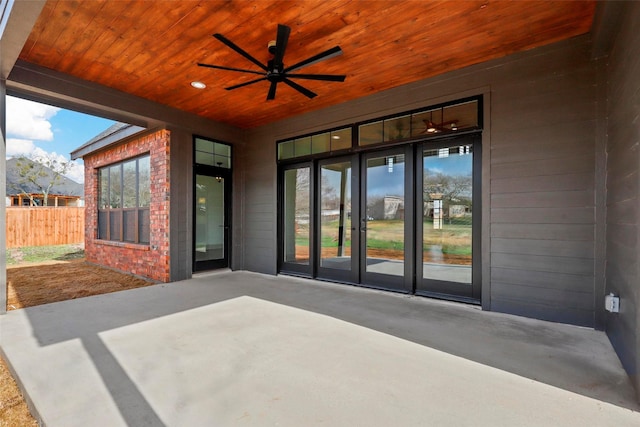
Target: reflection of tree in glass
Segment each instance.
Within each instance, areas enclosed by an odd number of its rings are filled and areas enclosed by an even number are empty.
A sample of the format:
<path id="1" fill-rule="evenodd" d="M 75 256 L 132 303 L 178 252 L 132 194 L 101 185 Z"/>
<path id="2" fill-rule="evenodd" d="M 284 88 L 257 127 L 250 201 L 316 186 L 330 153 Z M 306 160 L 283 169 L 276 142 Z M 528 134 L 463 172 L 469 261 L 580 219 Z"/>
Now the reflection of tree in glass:
<path id="1" fill-rule="evenodd" d="M 332 185 L 327 174 L 331 173 L 325 169 L 322 172 L 321 198 L 322 204 L 321 209 L 339 209 L 340 205 L 340 198 L 338 190 L 334 185 Z M 335 172 L 333 173 L 339 175 L 339 172 Z"/>
<path id="2" fill-rule="evenodd" d="M 110 178 L 110 195 L 109 199 L 111 208 L 121 208 L 121 165 L 117 165 L 109 168 Z"/>
<path id="3" fill-rule="evenodd" d="M 424 200 L 433 200 L 438 199 L 443 201 L 444 217 L 451 221 L 450 208 L 453 205 L 458 205 L 465 206 L 470 213 L 472 210 L 472 179 L 471 175 L 450 175 L 439 172 L 437 173 L 430 172 L 428 169 L 424 171 L 423 186 Z"/>
<path id="4" fill-rule="evenodd" d="M 309 189 L 310 181 L 309 183 L 310 174 L 309 176 L 310 168 L 302 168 L 297 170 L 296 181 L 296 200 L 295 204 L 296 214 L 297 215 L 303 214 L 308 215 L 309 211 L 309 199 L 310 193 Z"/>
<path id="5" fill-rule="evenodd" d="M 123 164 L 123 208 L 130 208 L 137 207 L 136 194 L 136 162 L 134 159 L 133 161 L 129 161 Z"/>
<path id="6" fill-rule="evenodd" d="M 150 206 L 151 195 L 150 180 L 150 158 L 149 156 L 138 159 L 138 174 L 139 198 L 138 202 L 140 207 L 146 207 Z"/>

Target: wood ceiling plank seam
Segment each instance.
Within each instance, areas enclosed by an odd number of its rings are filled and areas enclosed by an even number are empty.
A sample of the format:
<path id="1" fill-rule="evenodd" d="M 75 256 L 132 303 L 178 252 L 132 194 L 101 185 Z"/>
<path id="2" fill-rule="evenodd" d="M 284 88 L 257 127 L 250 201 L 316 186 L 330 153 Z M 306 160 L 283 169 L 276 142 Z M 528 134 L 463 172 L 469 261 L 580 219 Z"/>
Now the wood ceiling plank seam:
<path id="1" fill-rule="evenodd" d="M 46 23 L 39 27 L 39 31 L 36 36 L 37 42 L 35 42 L 30 50 L 29 58 L 37 58 L 38 63 L 49 68 L 55 69 L 51 61 L 57 57 L 56 43 L 62 31 L 67 27 L 73 13 L 68 11 L 69 3 L 64 1 L 57 1 L 51 11 L 50 20 Z"/>
<path id="2" fill-rule="evenodd" d="M 114 2 L 106 0 L 102 8 L 93 14 L 93 25 L 86 30 L 76 48 L 81 54 L 82 61 L 90 61 L 99 59 L 104 51 L 112 42 L 106 42 L 102 35 L 107 32 L 114 36 L 115 23 L 119 20 L 122 11 L 127 7 L 128 3 L 122 1 Z M 76 66 L 71 72 L 77 72 Z"/>
<path id="3" fill-rule="evenodd" d="M 127 57 L 129 52 L 133 51 L 135 47 L 141 46 L 140 39 L 148 38 L 147 34 L 154 32 L 154 28 L 157 24 L 158 16 L 162 15 L 162 11 L 154 6 L 154 2 L 140 2 L 135 5 L 145 5 L 134 8 L 125 9 L 119 20 L 129 25 L 121 25 L 116 37 L 111 45 L 105 50 L 101 56 L 106 62 L 111 63 L 117 66 L 119 58 Z"/>
<path id="4" fill-rule="evenodd" d="M 69 37 L 72 41 L 64 44 L 67 47 L 55 65 L 54 63 L 54 68 L 63 72 L 68 72 L 73 64 L 77 63 L 79 59 L 83 57 L 90 45 L 92 40 L 91 33 L 95 33 L 96 17 L 100 15 L 102 10 L 106 5 L 109 0 L 93 0 L 101 4 L 101 7 L 96 10 L 94 5 L 89 5 L 85 2 L 80 2 L 73 18 L 73 24 L 64 29 L 59 38 L 55 44 L 60 44 L 60 40 L 64 40 L 64 37 Z"/>
<path id="5" fill-rule="evenodd" d="M 64 41 L 68 38 L 74 40 L 73 34 L 68 34 L 76 32 L 77 25 L 70 25 L 74 20 L 78 11 L 79 3 L 71 2 L 60 2 L 65 7 L 61 12 L 65 19 L 66 23 L 62 26 L 62 30 L 57 33 L 55 39 L 48 41 L 54 46 L 62 45 L 65 46 L 69 43 Z M 60 59 L 66 52 L 66 48 L 64 52 L 57 51 L 46 59 L 47 67 L 54 69 L 58 69 L 57 66 Z"/>
<path id="6" fill-rule="evenodd" d="M 153 86 L 156 84 L 153 80 L 160 78 L 168 72 L 176 76 L 171 80 L 181 79 L 182 83 L 190 83 L 189 77 L 183 77 L 189 69 L 193 68 L 195 73 L 197 59 L 193 58 L 185 47 L 180 43 L 175 43 L 176 37 L 179 37 L 182 42 L 183 27 L 173 26 L 172 31 L 165 31 L 163 39 L 168 41 L 157 47 L 170 59 L 166 60 L 160 55 L 154 55 L 151 60 L 146 63 L 143 72 L 145 76 L 151 78 L 147 86 Z M 189 28 L 203 24 L 207 18 L 207 10 L 200 6 L 192 11 L 180 21 Z M 205 33 L 201 29 L 199 32 L 202 38 L 210 38 L 209 30 Z M 146 84 L 139 88 L 142 91 L 146 90 Z M 202 13 L 190 13 L 197 9 Z"/>
<path id="7" fill-rule="evenodd" d="M 44 5 L 42 10 L 32 29 L 30 34 L 21 51 L 19 58 L 23 59 L 32 55 L 32 51 L 38 43 L 43 32 L 46 27 L 46 23 L 50 21 L 55 9 L 57 2 L 49 1 Z"/>
<path id="8" fill-rule="evenodd" d="M 138 35 L 140 31 L 148 32 L 149 28 L 144 26 L 145 18 L 151 16 L 155 9 L 154 2 L 138 2 L 134 4 L 141 5 L 136 8 L 132 7 L 124 10 L 119 19 L 122 23 L 134 23 L 122 31 L 118 32 L 112 42 L 97 61 L 102 66 L 87 70 L 92 80 L 99 79 L 107 85 L 123 91 L 127 91 L 127 81 L 135 86 L 141 78 L 132 73 L 126 71 L 122 68 L 134 59 L 138 54 L 132 46 L 141 46 L 138 41 L 139 39 Z"/>
<path id="9" fill-rule="evenodd" d="M 96 19 L 96 22 L 103 23 L 103 29 L 93 41 L 90 46 L 85 52 L 83 57 L 70 71 L 71 74 L 84 79 L 92 63 L 100 60 L 105 52 L 113 43 L 117 36 L 116 28 L 118 27 L 123 11 L 130 7 L 137 0 L 131 0 L 127 2 L 123 1 L 113 2 L 110 1 L 107 5 L 107 9 L 102 9 L 99 19 Z"/>

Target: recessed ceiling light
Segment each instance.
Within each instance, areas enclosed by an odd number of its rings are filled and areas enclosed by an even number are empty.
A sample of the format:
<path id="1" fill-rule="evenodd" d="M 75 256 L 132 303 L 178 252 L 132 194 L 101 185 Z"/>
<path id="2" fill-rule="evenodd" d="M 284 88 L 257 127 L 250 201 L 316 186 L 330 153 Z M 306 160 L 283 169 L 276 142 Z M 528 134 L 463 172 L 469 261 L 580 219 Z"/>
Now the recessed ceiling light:
<path id="1" fill-rule="evenodd" d="M 336 140 L 340 139 L 340 136 L 338 135 L 334 135 L 333 134 L 332 139 Z"/>
<path id="2" fill-rule="evenodd" d="M 197 81 L 193 81 L 192 83 L 191 81 L 191 86 L 198 89 L 202 89 L 206 88 L 206 85 L 204 83 Z"/>

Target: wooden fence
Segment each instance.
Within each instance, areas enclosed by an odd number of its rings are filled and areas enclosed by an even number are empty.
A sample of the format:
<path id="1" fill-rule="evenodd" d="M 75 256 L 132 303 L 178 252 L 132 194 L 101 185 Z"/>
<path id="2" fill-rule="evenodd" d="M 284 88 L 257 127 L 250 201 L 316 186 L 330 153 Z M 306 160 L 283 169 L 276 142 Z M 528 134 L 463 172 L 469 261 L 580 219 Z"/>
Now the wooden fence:
<path id="1" fill-rule="evenodd" d="M 84 207 L 6 207 L 6 248 L 30 246 L 60 245 L 84 242 L 84 230 L 85 222 Z"/>

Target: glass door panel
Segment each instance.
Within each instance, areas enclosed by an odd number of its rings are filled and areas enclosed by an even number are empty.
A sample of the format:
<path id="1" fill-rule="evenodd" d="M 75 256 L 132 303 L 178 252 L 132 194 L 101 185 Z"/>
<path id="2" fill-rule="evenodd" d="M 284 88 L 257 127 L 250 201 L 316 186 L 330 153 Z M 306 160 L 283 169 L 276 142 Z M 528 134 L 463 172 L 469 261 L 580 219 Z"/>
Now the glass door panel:
<path id="1" fill-rule="evenodd" d="M 311 274 L 311 243 L 312 217 L 310 208 L 311 194 L 311 180 L 310 167 L 301 167 L 297 168 L 284 170 L 283 189 L 283 247 L 283 266 L 285 270 L 307 273 Z"/>
<path id="2" fill-rule="evenodd" d="M 472 141 L 459 140 L 437 148 L 425 146 L 422 151 L 422 204 L 421 221 L 422 235 L 421 279 L 418 285 L 418 290 L 471 297 L 473 293 L 473 263 L 474 241 L 473 237 L 474 211 L 474 147 Z"/>
<path id="3" fill-rule="evenodd" d="M 228 246 L 227 201 L 226 197 L 228 183 L 228 179 L 222 174 L 215 176 L 196 173 L 195 186 L 195 208 L 194 259 L 194 270 L 197 271 L 215 268 L 228 267 Z"/>
<path id="4" fill-rule="evenodd" d="M 388 289 L 406 290 L 404 286 L 406 250 L 405 200 L 406 196 L 405 185 L 406 164 L 404 151 L 396 151 L 381 154 L 377 153 L 365 156 L 364 165 L 362 196 L 362 214 L 360 220 L 361 243 L 363 247 L 361 264 L 363 284 Z"/>
<path id="5" fill-rule="evenodd" d="M 319 166 L 319 186 L 318 203 L 319 227 L 318 252 L 319 256 L 318 277 L 349 281 L 356 281 L 352 272 L 357 270 L 353 265 L 354 260 L 353 256 L 357 248 L 357 239 L 355 243 L 352 223 L 354 210 L 352 199 L 353 167 L 351 159 L 341 161 L 321 162 Z"/>

